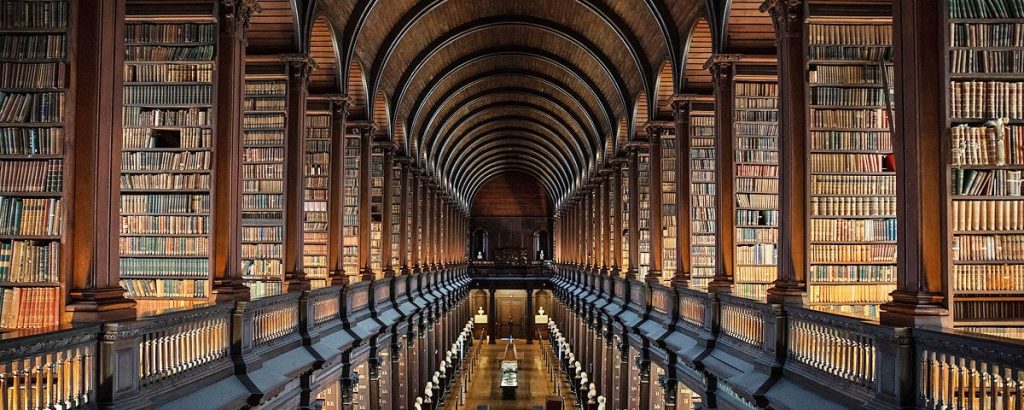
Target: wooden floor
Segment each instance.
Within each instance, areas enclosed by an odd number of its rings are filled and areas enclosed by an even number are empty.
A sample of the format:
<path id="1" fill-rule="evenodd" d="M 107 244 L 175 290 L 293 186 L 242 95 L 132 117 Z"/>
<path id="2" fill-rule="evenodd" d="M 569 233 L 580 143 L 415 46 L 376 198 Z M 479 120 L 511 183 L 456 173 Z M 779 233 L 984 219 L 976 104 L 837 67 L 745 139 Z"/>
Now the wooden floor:
<path id="1" fill-rule="evenodd" d="M 543 409 L 547 397 L 556 397 L 554 384 L 549 381 L 549 374 L 539 342 L 529 345 L 523 340 L 516 340 L 516 346 L 520 356 L 519 371 L 519 383 L 516 400 L 502 400 L 499 379 L 500 365 L 508 340 L 492 345 L 484 345 L 481 350 L 465 393 L 465 404 L 459 403 L 460 385 L 453 386 L 451 395 L 448 399 L 446 409 L 453 410 L 461 409 L 476 410 L 484 404 L 488 410 L 526 410 Z M 566 409 L 572 409 L 574 405 L 564 382 L 560 388 Z M 555 379 L 561 381 L 562 377 L 555 373 Z"/>

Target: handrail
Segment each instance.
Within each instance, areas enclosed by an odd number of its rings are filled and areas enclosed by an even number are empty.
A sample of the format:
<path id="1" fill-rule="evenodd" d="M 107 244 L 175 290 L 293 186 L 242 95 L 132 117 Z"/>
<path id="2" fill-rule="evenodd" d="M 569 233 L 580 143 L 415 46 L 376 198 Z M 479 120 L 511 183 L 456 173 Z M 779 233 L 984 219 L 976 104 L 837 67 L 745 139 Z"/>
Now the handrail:
<path id="1" fill-rule="evenodd" d="M 928 329 L 915 329 L 913 335 L 918 363 L 917 369 L 919 382 L 918 405 L 928 409 L 1016 409 L 1024 405 L 1024 345 L 999 338 L 960 332 L 940 331 Z"/>
<path id="2" fill-rule="evenodd" d="M 0 409 L 76 408 L 95 404 L 95 379 L 96 357 L 99 326 L 90 326 L 28 336 L 0 342 L 0 405 Z"/>

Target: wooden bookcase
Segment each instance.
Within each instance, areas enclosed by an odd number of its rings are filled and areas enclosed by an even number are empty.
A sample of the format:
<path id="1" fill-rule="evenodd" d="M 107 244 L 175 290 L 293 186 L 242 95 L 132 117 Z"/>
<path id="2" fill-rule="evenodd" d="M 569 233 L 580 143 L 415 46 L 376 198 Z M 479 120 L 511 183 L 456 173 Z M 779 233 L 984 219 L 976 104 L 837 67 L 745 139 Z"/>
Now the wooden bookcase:
<path id="1" fill-rule="evenodd" d="M 715 238 L 717 227 L 715 215 L 715 199 L 716 195 L 715 182 L 715 147 L 716 141 L 714 103 L 710 103 L 708 107 L 689 111 L 689 139 L 690 143 L 689 158 L 691 171 L 689 182 L 691 235 L 690 240 L 691 253 L 690 266 L 691 277 L 690 284 L 692 288 L 706 291 L 708 284 L 713 279 L 715 272 Z"/>
<path id="2" fill-rule="evenodd" d="M 215 106 L 213 87 L 216 77 L 215 59 L 217 28 L 211 6 L 209 14 L 178 15 L 156 14 L 128 14 L 125 26 L 124 116 L 121 155 L 121 213 L 120 270 L 121 284 L 137 302 L 140 311 L 189 306 L 208 301 L 211 268 L 210 251 L 210 224 L 212 152 Z"/>
<path id="3" fill-rule="evenodd" d="M 396 273 L 401 266 L 401 262 L 400 245 L 403 238 L 401 237 L 402 213 L 402 175 L 401 166 L 398 165 L 397 161 L 393 161 L 391 169 L 387 170 L 391 177 L 391 202 L 390 233 L 391 237 L 390 242 L 390 261 L 389 265 Z"/>
<path id="4" fill-rule="evenodd" d="M 629 199 L 631 187 L 630 178 L 630 164 L 628 160 L 623 163 L 621 170 L 621 187 L 620 191 L 621 211 L 622 231 L 618 233 L 621 237 L 621 272 L 624 277 L 630 266 L 629 256 L 631 247 L 628 231 L 629 231 L 630 211 L 630 201 Z"/>
<path id="5" fill-rule="evenodd" d="M 639 220 L 638 261 L 638 279 L 643 280 L 647 275 L 651 268 L 652 243 L 651 236 L 651 198 L 652 190 L 651 161 L 652 157 L 649 143 L 643 143 L 638 146 L 638 159 L 637 163 L 638 183 L 637 189 L 639 194 L 638 209 Z M 588 220 L 593 220 L 592 215 L 588 215 Z"/>
<path id="6" fill-rule="evenodd" d="M 947 274 L 954 324 L 975 331 L 1013 337 L 1024 335 L 1024 229 L 1024 196 L 1021 191 L 1021 177 L 1024 170 L 1024 23 L 1024 15 L 1014 8 L 1019 2 L 1004 0 L 977 2 L 946 0 L 942 6 L 946 9 L 945 44 L 947 87 L 943 96 L 947 100 L 945 149 L 948 154 L 948 173 L 944 177 L 948 200 L 946 205 L 948 255 Z M 1005 5 L 1005 14 L 993 8 L 980 9 L 984 6 Z"/>
<path id="7" fill-rule="evenodd" d="M 0 330 L 50 327 L 59 323 L 64 301 L 63 280 L 67 275 L 61 251 L 65 229 L 65 155 L 70 144 L 67 138 L 66 109 L 69 66 L 69 23 L 72 4 L 64 0 L 16 2 L 20 7 L 0 10 L 0 142 Z"/>
<path id="8" fill-rule="evenodd" d="M 391 176 L 384 170 L 385 142 L 374 141 L 371 148 L 370 167 L 370 205 L 371 209 L 370 222 L 370 265 L 376 279 L 380 277 L 383 269 L 383 236 L 386 230 L 383 225 L 384 203 L 383 198 L 385 177 Z"/>
<path id="9" fill-rule="evenodd" d="M 734 294 L 745 298 L 764 299 L 768 288 L 777 275 L 778 205 L 778 86 L 774 59 L 750 56 L 745 56 L 734 67 L 733 85 L 734 89 L 734 180 L 736 205 L 735 226 Z"/>
<path id="10" fill-rule="evenodd" d="M 330 175 L 332 114 L 330 101 L 309 99 L 307 103 L 306 118 L 306 151 L 303 229 L 303 259 L 304 273 L 313 288 L 325 287 L 329 276 L 328 263 L 328 192 Z"/>
<path id="11" fill-rule="evenodd" d="M 807 145 L 809 156 L 807 164 L 809 233 L 807 279 L 808 303 L 812 306 L 841 313 L 877 318 L 879 305 L 888 301 L 896 285 L 896 174 L 891 136 L 892 100 L 892 31 L 891 12 L 888 7 L 865 8 L 861 14 L 855 9 L 831 9 L 826 5 L 811 5 L 808 10 L 805 28 L 808 88 Z"/>
<path id="12" fill-rule="evenodd" d="M 253 298 L 258 298 L 278 294 L 282 291 L 284 246 L 284 178 L 287 101 L 286 97 L 287 85 L 286 68 L 283 64 L 271 65 L 249 64 L 247 68 L 244 99 L 243 138 L 242 241 L 242 276 Z"/>
<path id="13" fill-rule="evenodd" d="M 677 226 L 679 222 L 678 197 L 679 184 L 676 171 L 677 167 L 677 138 L 674 127 L 669 127 L 661 131 L 659 142 L 661 146 L 661 186 L 656 189 L 661 189 L 661 230 L 655 234 L 660 234 L 662 238 L 662 275 L 661 280 L 663 284 L 669 285 L 678 267 L 677 254 L 679 243 L 677 236 Z"/>
<path id="14" fill-rule="evenodd" d="M 360 271 L 359 250 L 359 236 L 360 226 L 359 215 L 360 189 L 360 163 L 362 139 L 359 127 L 346 127 L 344 154 L 344 179 L 343 184 L 344 190 L 343 225 L 343 273 L 351 277 L 358 276 Z"/>

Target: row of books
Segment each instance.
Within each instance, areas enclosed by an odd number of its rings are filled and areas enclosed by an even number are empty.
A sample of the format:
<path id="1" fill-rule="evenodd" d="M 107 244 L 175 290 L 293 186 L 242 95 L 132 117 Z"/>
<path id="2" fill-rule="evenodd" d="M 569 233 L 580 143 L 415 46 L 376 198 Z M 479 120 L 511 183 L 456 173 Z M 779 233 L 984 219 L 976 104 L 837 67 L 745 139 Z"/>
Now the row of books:
<path id="1" fill-rule="evenodd" d="M 66 27 L 70 12 L 68 2 L 61 0 L 50 1 L 20 0 L 8 0 L 0 4 L 0 28 L 7 29 L 27 29 L 60 28 Z"/>
<path id="2" fill-rule="evenodd" d="M 741 164 L 736 166 L 735 176 L 740 177 L 765 177 L 778 178 L 778 166 L 772 165 L 753 165 Z"/>
<path id="3" fill-rule="evenodd" d="M 808 166 L 811 173 L 868 173 L 891 172 L 895 171 L 895 157 L 890 154 L 881 154 L 818 153 L 812 154 L 808 162 Z"/>
<path id="4" fill-rule="evenodd" d="M 30 329 L 56 325 L 58 321 L 58 306 L 61 301 L 59 288 L 10 288 L 0 287 L 0 329 Z"/>
<path id="5" fill-rule="evenodd" d="M 121 187 L 122 191 L 143 190 L 195 190 L 199 189 L 203 190 L 210 189 L 211 185 L 211 176 L 208 174 L 133 174 L 127 175 L 123 174 L 120 178 Z"/>
<path id="6" fill-rule="evenodd" d="M 285 81 L 277 80 L 260 81 L 246 80 L 244 87 L 244 92 L 247 99 L 252 99 L 256 96 L 268 96 L 283 97 L 287 90 L 287 85 Z"/>
<path id="7" fill-rule="evenodd" d="M 260 281 L 246 281 L 245 284 L 250 290 L 250 297 L 253 299 L 258 299 L 267 297 L 277 295 L 282 293 L 282 283 L 278 282 Z"/>
<path id="8" fill-rule="evenodd" d="M 257 98 L 247 97 L 243 102 L 243 109 L 247 111 L 286 111 L 286 100 L 279 98 L 270 99 L 266 98 Z"/>
<path id="9" fill-rule="evenodd" d="M 212 158 L 211 151 L 182 151 L 180 152 L 122 152 L 122 171 L 205 171 L 210 169 Z"/>
<path id="10" fill-rule="evenodd" d="M 814 242 L 855 242 L 878 241 L 896 241 L 897 225 L 895 218 L 879 220 L 859 220 L 831 219 L 811 219 L 809 227 L 810 240 Z"/>
<path id="11" fill-rule="evenodd" d="M 212 87 L 205 85 L 147 85 L 143 86 L 125 85 L 123 89 L 124 95 L 124 104 L 129 105 L 158 106 L 165 105 L 211 105 Z"/>
<path id="12" fill-rule="evenodd" d="M 284 197 L 278 193 L 273 193 L 271 194 L 247 194 L 242 196 L 242 209 L 280 209 L 284 207 Z"/>
<path id="13" fill-rule="evenodd" d="M 810 131 L 810 149 L 815 150 L 850 151 L 873 151 L 892 152 L 893 148 L 891 142 L 891 137 L 889 131 L 847 131 L 821 130 L 821 131 Z"/>
<path id="14" fill-rule="evenodd" d="M 1024 17 L 1024 0 L 949 0 L 949 7 L 950 17 L 956 19 L 979 19 L 1002 18 L 1020 18 Z"/>
<path id="15" fill-rule="evenodd" d="M 1022 170 L 982 170 L 953 168 L 952 173 L 952 194 L 962 196 L 1022 196 L 1021 184 L 1022 180 Z"/>
<path id="16" fill-rule="evenodd" d="M 122 257 L 119 262 L 122 278 L 130 278 L 134 276 L 170 276 L 184 278 L 206 278 L 209 273 L 209 260 L 202 256 L 198 258 L 142 258 Z"/>
<path id="17" fill-rule="evenodd" d="M 21 127 L 12 127 L 10 128 L 0 128 L 0 155 L 62 155 L 64 151 L 64 128 L 43 128 Z"/>
<path id="18" fill-rule="evenodd" d="M 263 164 L 243 165 L 243 178 L 251 180 L 258 179 L 266 179 L 279 180 L 283 178 L 284 174 L 284 167 L 283 163 L 279 163 L 275 164 Z"/>
<path id="19" fill-rule="evenodd" d="M 758 98 L 742 98 L 736 100 L 735 108 L 738 110 L 761 109 L 778 109 L 778 102 L 776 99 Z M 740 112 L 737 114 L 748 114 L 748 112 Z"/>
<path id="20" fill-rule="evenodd" d="M 897 246 L 894 244 L 867 244 L 845 245 L 819 244 L 811 244 L 808 249 L 808 255 L 812 264 L 816 263 L 857 262 L 889 262 L 896 263 Z"/>
<path id="21" fill-rule="evenodd" d="M 211 43 L 216 41 L 216 27 L 212 24 L 182 23 L 149 23 L 142 22 L 138 23 L 125 24 L 125 43 Z"/>
<path id="22" fill-rule="evenodd" d="M 755 150 L 736 150 L 734 155 L 737 162 L 748 163 L 763 163 L 774 164 L 778 162 L 779 156 L 777 151 Z"/>
<path id="23" fill-rule="evenodd" d="M 895 262 L 891 265 L 867 265 L 849 264 L 845 261 L 838 264 L 830 264 L 824 263 L 810 266 L 808 273 L 808 281 L 818 283 L 848 283 L 883 282 L 896 283 L 896 269 Z"/>
<path id="24" fill-rule="evenodd" d="M 810 111 L 809 126 L 817 128 L 844 128 L 871 129 L 883 129 L 888 127 L 889 121 L 889 110 L 880 108 L 875 108 L 871 109 L 815 109 Z"/>
<path id="25" fill-rule="evenodd" d="M 64 165 L 62 159 L 50 159 L 48 160 L 29 160 L 25 161 L 15 160 L 0 161 L 0 192 L 61 192 L 63 188 L 63 177 Z"/>
<path id="26" fill-rule="evenodd" d="M 778 239 L 778 230 L 773 227 L 759 227 L 755 228 L 736 228 L 736 241 L 746 243 L 776 243 Z"/>
<path id="27" fill-rule="evenodd" d="M 809 25 L 808 29 L 807 38 L 809 45 L 826 45 L 841 44 L 854 46 L 887 45 L 892 44 L 893 34 L 892 26 L 888 24 L 852 24 L 843 22 L 839 24 L 824 24 L 818 23 Z"/>
<path id="28" fill-rule="evenodd" d="M 283 264 L 279 255 L 270 259 L 251 259 L 243 260 L 241 266 L 241 274 L 250 279 L 257 277 L 263 279 L 281 280 L 283 277 Z M 269 256 L 262 256 L 259 258 L 265 258 Z"/>
<path id="29" fill-rule="evenodd" d="M 204 235 L 209 234 L 208 217 L 204 216 L 185 216 L 163 215 L 152 216 L 144 215 L 123 215 L 121 219 L 122 234 L 153 235 Z"/>
<path id="30" fill-rule="evenodd" d="M 777 263 L 777 249 L 775 244 L 766 243 L 737 248 L 735 256 L 735 263 L 740 264 L 773 265 Z M 773 278 L 765 280 L 775 280 Z"/>
<path id="31" fill-rule="evenodd" d="M 271 180 L 255 180 L 251 181 L 243 181 L 243 192 L 246 193 L 275 192 L 283 192 L 283 181 Z"/>
<path id="32" fill-rule="evenodd" d="M 1008 74 L 1019 73 L 1024 67 L 1024 49 L 1002 50 L 988 50 L 984 49 L 976 50 L 955 49 L 950 51 L 950 73 L 955 74 Z"/>
<path id="33" fill-rule="evenodd" d="M 735 182 L 735 189 L 739 192 L 778 192 L 778 185 L 779 181 L 776 179 L 751 179 L 748 178 L 744 179 L 737 179 Z M 714 194 L 714 185 L 706 187 L 712 191 L 706 193 Z"/>
<path id="34" fill-rule="evenodd" d="M 873 284 L 857 283 L 855 281 L 853 286 L 808 286 L 808 298 L 810 303 L 821 304 L 821 303 L 834 304 L 878 304 L 883 303 L 889 300 L 889 294 L 896 289 L 895 283 L 889 284 Z M 841 303 L 836 303 L 836 301 L 844 301 Z"/>
<path id="35" fill-rule="evenodd" d="M 810 176 L 810 187 L 812 195 L 888 195 L 892 196 L 896 195 L 895 185 L 896 179 L 895 175 L 814 175 Z"/>
<path id="36" fill-rule="evenodd" d="M 1024 82 L 990 81 L 983 81 L 972 80 L 968 81 L 950 81 L 950 108 L 952 117 L 958 119 L 1003 118 L 1024 118 Z"/>
<path id="37" fill-rule="evenodd" d="M 1024 235 L 958 235 L 952 239 L 951 247 L 952 259 L 956 261 L 975 261 L 979 262 L 1002 261 L 1024 261 Z"/>
<path id="38" fill-rule="evenodd" d="M 213 82 L 214 68 L 213 63 L 177 64 L 162 65 L 133 63 L 129 62 L 124 68 L 123 80 L 125 84 L 138 83 L 164 83 L 171 82 L 194 83 Z"/>
<path id="39" fill-rule="evenodd" d="M 778 195 L 774 194 L 747 194 L 741 193 L 736 195 L 737 206 L 740 208 L 772 209 L 778 209 Z"/>
<path id="40" fill-rule="evenodd" d="M 883 106 L 887 100 L 886 91 L 880 88 L 844 87 L 830 87 L 814 87 L 809 90 L 810 100 L 810 105 L 817 105 L 852 106 Z M 829 112 L 816 109 L 815 113 Z"/>
<path id="41" fill-rule="evenodd" d="M 0 241 L 0 282 L 60 282 L 60 243 L 55 241 L 42 243 L 23 241 Z"/>
<path id="42" fill-rule="evenodd" d="M 253 114 L 246 114 L 243 120 L 243 126 L 247 129 L 271 129 L 284 128 L 285 124 L 285 114 L 261 114 L 257 115 Z"/>
<path id="43" fill-rule="evenodd" d="M 1004 125 L 1009 119 L 1000 118 L 988 122 L 983 126 L 971 126 L 964 124 L 954 126 L 951 130 L 952 165 L 1024 165 L 1024 127 Z"/>
<path id="44" fill-rule="evenodd" d="M 25 93 L 11 93 L 0 91 L 0 123 L 54 123 L 63 121 L 65 112 L 65 97 L 63 92 Z"/>
<path id="45" fill-rule="evenodd" d="M 8 63 L 0 64 L 0 88 L 61 88 L 65 87 L 65 78 L 67 77 L 66 64 L 62 62 L 18 63 Z"/>
<path id="46" fill-rule="evenodd" d="M 126 194 L 121 196 L 120 203 L 120 211 L 125 214 L 147 213 L 162 214 L 185 214 L 208 213 L 210 209 L 210 196 L 205 194 L 176 194 L 150 195 L 144 195 Z"/>
<path id="47" fill-rule="evenodd" d="M 62 200 L 57 198 L 24 198 L 0 196 L 0 235 L 47 236 L 61 235 L 63 221 Z"/>
<path id="48" fill-rule="evenodd" d="M 201 45 L 189 47 L 167 46 L 148 45 L 144 46 L 133 46 L 129 45 L 125 47 L 125 62 L 153 61 L 209 61 L 213 59 L 215 47 L 212 45 Z"/>
<path id="49" fill-rule="evenodd" d="M 951 207 L 952 227 L 953 231 L 994 231 L 998 230 L 1005 231 L 1024 230 L 1024 201 L 1018 200 L 990 200 L 988 201 L 952 201 Z"/>
<path id="50" fill-rule="evenodd" d="M 244 243 L 254 236 L 250 234 L 248 235 L 243 235 L 242 257 L 247 259 L 252 258 L 281 258 L 283 254 L 283 245 L 279 243 Z M 267 235 L 270 241 L 278 241 L 283 240 L 279 234 L 276 238 L 270 235 Z M 262 240 L 261 236 L 258 240 Z"/>
<path id="51" fill-rule="evenodd" d="M 149 128 L 133 128 L 127 125 L 122 131 L 122 151 L 142 151 L 163 150 L 176 148 L 184 150 L 207 150 L 211 147 L 213 130 L 209 128 L 189 128 L 169 129 L 163 128 L 154 130 Z M 151 125 L 140 125 L 144 127 L 161 127 L 152 123 Z"/>
<path id="52" fill-rule="evenodd" d="M 201 298 L 206 297 L 207 293 L 206 289 L 208 280 L 150 279 L 122 279 L 120 282 L 121 286 L 126 289 L 128 297 L 133 298 L 162 297 L 160 298 Z"/>
<path id="53" fill-rule="evenodd" d="M 772 151 L 778 149 L 778 140 L 776 137 L 760 135 L 770 135 L 777 129 L 777 125 L 766 125 L 766 128 L 770 131 L 763 134 L 752 135 L 742 134 L 735 142 L 735 148 L 741 150 L 765 150 Z"/>
<path id="54" fill-rule="evenodd" d="M 195 237 L 119 237 L 119 248 L 122 256 L 181 256 L 204 257 L 208 254 L 207 250 L 210 245 L 209 238 L 199 236 Z"/>
<path id="55" fill-rule="evenodd" d="M 958 265 L 954 267 L 953 278 L 953 291 L 999 291 L 1020 292 L 1024 287 L 1024 265 L 1018 264 L 1008 265 Z"/>
<path id="56" fill-rule="evenodd" d="M 209 127 L 212 118 L 208 108 L 165 109 L 131 106 L 122 109 L 123 123 L 126 127 Z M 209 144 L 196 146 L 184 144 L 180 147 L 208 147 Z M 157 135 L 149 135 L 153 138 L 157 138 Z M 130 144 L 124 144 L 128 146 L 135 146 Z"/>
<path id="57" fill-rule="evenodd" d="M 0 60 L 10 60 L 14 63 L 18 60 L 65 59 L 67 52 L 67 42 L 65 34 L 17 34 L 5 33 L 0 39 Z"/>
<path id="58" fill-rule="evenodd" d="M 896 212 L 896 196 L 890 196 L 858 197 L 828 197 L 812 196 L 810 199 L 810 215 L 815 216 L 895 216 Z"/>
<path id="59" fill-rule="evenodd" d="M 813 85 L 827 84 L 860 85 L 868 85 L 872 86 L 883 83 L 882 76 L 883 71 L 880 67 L 872 65 L 816 65 L 808 71 L 808 84 Z M 894 74 L 892 65 L 885 67 L 886 79 L 889 84 L 893 84 Z"/>
<path id="60" fill-rule="evenodd" d="M 961 297 L 960 300 L 953 304 L 953 314 L 959 324 L 965 324 L 975 321 L 989 322 L 998 321 L 1017 321 L 1024 316 L 1024 300 L 971 300 Z"/>
<path id="61" fill-rule="evenodd" d="M 243 137 L 243 142 L 245 146 L 276 146 L 283 145 L 284 141 L 284 130 L 248 130 Z"/>

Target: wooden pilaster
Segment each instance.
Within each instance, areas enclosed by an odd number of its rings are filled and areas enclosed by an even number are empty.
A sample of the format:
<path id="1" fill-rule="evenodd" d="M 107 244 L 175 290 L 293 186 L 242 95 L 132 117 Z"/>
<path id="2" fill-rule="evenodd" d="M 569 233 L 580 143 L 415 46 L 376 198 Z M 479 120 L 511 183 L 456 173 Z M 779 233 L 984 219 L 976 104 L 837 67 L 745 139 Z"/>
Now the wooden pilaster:
<path id="1" fill-rule="evenodd" d="M 382 245 L 381 254 L 382 272 L 384 278 L 392 278 L 396 275 L 392 264 L 393 220 L 393 210 L 392 212 L 394 181 L 393 175 L 394 169 L 394 154 L 392 146 L 388 143 L 384 148 L 383 159 L 383 172 L 384 172 L 382 200 Z"/>
<path id="2" fill-rule="evenodd" d="M 118 246 L 121 154 L 123 56 L 125 0 L 84 0 L 74 5 L 76 21 L 70 23 L 77 30 L 70 38 L 74 47 L 70 88 L 67 106 L 69 129 L 74 137 L 66 159 L 65 205 L 70 211 L 66 213 L 65 244 L 69 299 L 62 322 L 98 322 L 128 319 L 135 316 L 135 302 L 125 297 L 125 291 L 119 284 L 119 251 Z"/>
<path id="3" fill-rule="evenodd" d="M 285 205 L 284 221 L 285 225 L 284 250 L 284 291 L 291 292 L 309 289 L 309 282 L 305 279 L 303 254 L 304 242 L 304 205 L 306 146 L 305 140 L 306 132 L 306 111 L 309 77 L 314 62 L 306 55 L 289 55 L 282 57 L 288 64 L 286 129 L 284 191 Z M 331 157 L 331 163 L 340 162 L 340 157 Z"/>
<path id="4" fill-rule="evenodd" d="M 626 280 L 634 280 L 638 279 L 639 267 L 639 241 L 640 237 L 639 232 L 640 227 L 639 220 L 640 216 L 639 209 L 640 200 L 639 189 L 639 153 L 640 147 L 636 145 L 629 145 L 628 150 L 629 172 L 629 199 L 628 226 L 629 254 L 626 275 Z"/>
<path id="5" fill-rule="evenodd" d="M 711 57 L 704 66 L 711 72 L 714 86 L 717 142 L 715 151 L 716 159 L 716 201 L 715 213 L 717 220 L 716 249 L 716 265 L 715 276 L 708 286 L 709 292 L 722 293 L 731 293 L 733 281 L 735 248 L 735 228 L 736 206 L 734 180 L 735 161 L 734 148 L 734 94 L 733 73 L 735 62 L 739 61 L 740 56 L 719 54 Z"/>
<path id="6" fill-rule="evenodd" d="M 345 273 L 343 268 L 344 236 L 343 220 L 344 216 L 344 168 L 345 134 L 347 118 L 352 100 L 340 96 L 332 102 L 331 156 L 329 185 L 328 193 L 329 197 L 328 204 L 328 264 L 330 271 L 328 280 L 330 286 L 347 285 L 350 278 Z"/>
<path id="7" fill-rule="evenodd" d="M 360 281 L 369 281 L 375 279 L 371 264 L 371 243 L 370 238 L 371 226 L 371 158 L 374 130 L 373 123 L 361 124 L 359 128 L 361 141 L 360 161 L 359 212 L 359 253 Z"/>
<path id="8" fill-rule="evenodd" d="M 690 189 L 691 167 L 690 158 L 691 140 L 689 132 L 689 111 L 691 106 L 683 96 L 678 95 L 673 97 L 672 105 L 676 135 L 676 170 L 677 192 L 676 196 L 677 204 L 677 218 L 676 229 L 677 243 L 676 252 L 677 268 L 673 275 L 672 281 L 673 287 L 684 288 L 688 287 L 691 276 L 690 264 L 691 252 L 691 200 Z"/>
<path id="9" fill-rule="evenodd" d="M 649 216 L 650 264 L 648 272 L 644 279 L 647 283 L 654 284 L 661 282 L 663 266 L 662 201 L 662 186 L 661 181 L 662 177 L 661 150 L 661 130 L 659 126 L 652 126 L 647 128 L 650 140 L 649 168 Z"/>

